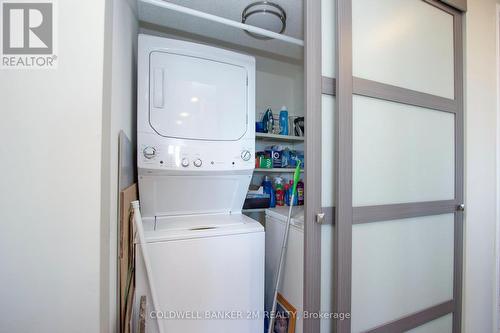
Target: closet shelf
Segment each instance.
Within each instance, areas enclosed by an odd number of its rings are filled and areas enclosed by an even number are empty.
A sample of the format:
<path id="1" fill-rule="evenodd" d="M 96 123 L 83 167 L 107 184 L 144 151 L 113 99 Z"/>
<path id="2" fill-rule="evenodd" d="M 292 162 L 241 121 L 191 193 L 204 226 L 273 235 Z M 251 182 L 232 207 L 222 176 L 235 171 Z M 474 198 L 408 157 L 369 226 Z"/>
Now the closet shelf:
<path id="1" fill-rule="evenodd" d="M 292 168 L 255 168 L 254 170 L 255 172 L 268 173 L 294 173 L 296 169 Z M 300 171 L 301 173 L 305 171 L 302 168 Z"/>
<path id="2" fill-rule="evenodd" d="M 259 140 L 264 140 L 281 141 L 302 142 L 304 141 L 304 137 L 297 136 L 283 135 L 276 134 L 262 133 L 256 133 L 256 139 Z"/>
<path id="3" fill-rule="evenodd" d="M 254 208 L 252 209 L 242 209 L 242 213 L 251 213 L 260 212 L 264 212 L 269 208 Z"/>
<path id="4" fill-rule="evenodd" d="M 185 32 L 199 37 L 203 37 L 239 45 L 248 48 L 248 47 L 294 59 L 303 59 L 304 40 L 288 35 L 278 33 L 240 22 L 241 16 L 229 18 L 215 15 L 199 9 L 195 9 L 166 0 L 137 0 L 139 20 L 154 25 Z M 263 40 L 252 38 L 245 33 L 245 30 L 249 32 L 270 38 L 273 40 Z"/>

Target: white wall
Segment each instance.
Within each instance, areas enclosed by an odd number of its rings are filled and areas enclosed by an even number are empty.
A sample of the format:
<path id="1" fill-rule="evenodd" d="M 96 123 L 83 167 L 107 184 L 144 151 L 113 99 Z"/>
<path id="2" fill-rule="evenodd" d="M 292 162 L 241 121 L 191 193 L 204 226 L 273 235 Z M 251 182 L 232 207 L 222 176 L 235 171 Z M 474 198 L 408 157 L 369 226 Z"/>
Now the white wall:
<path id="1" fill-rule="evenodd" d="M 0 70 L 0 143 L 1 162 L 0 167 L 0 332 L 98 332 L 100 320 L 99 290 L 100 286 L 100 175 L 104 18 L 104 0 L 65 0 L 57 2 L 58 10 L 58 68 L 54 70 Z"/>
<path id="2" fill-rule="evenodd" d="M 466 18 L 466 115 L 465 119 L 466 141 L 466 185 L 465 198 L 466 202 L 465 223 L 464 281 L 463 304 L 464 315 L 463 320 L 463 331 L 468 333 L 485 332 L 493 332 L 495 304 L 495 266 L 496 202 L 496 103 L 497 99 L 496 80 L 496 39 L 495 0 L 469 0 Z"/>
<path id="3" fill-rule="evenodd" d="M 304 76 L 302 64 L 295 64 L 268 58 L 257 56 L 256 61 L 256 119 L 258 121 L 269 105 L 272 108 L 274 117 L 277 117 L 282 106 L 286 104 L 290 116 L 304 116 Z"/>
<path id="4" fill-rule="evenodd" d="M 112 15 L 111 30 L 108 35 L 109 39 L 109 70 L 105 75 L 108 85 L 105 89 L 104 93 L 109 102 L 106 116 L 103 120 L 103 132 L 104 136 L 103 147 L 103 166 L 103 180 L 103 207 L 102 254 L 102 270 L 107 273 L 101 275 L 103 279 L 107 279 L 107 288 L 101 288 L 102 305 L 107 307 L 108 312 L 104 314 L 107 326 L 103 331 L 110 332 L 115 332 L 118 328 L 119 311 L 118 304 L 118 267 L 117 263 L 118 235 L 118 139 L 120 131 L 123 130 L 130 140 L 135 141 L 136 97 L 136 69 L 138 22 L 136 15 L 136 5 L 134 0 L 112 0 Z"/>

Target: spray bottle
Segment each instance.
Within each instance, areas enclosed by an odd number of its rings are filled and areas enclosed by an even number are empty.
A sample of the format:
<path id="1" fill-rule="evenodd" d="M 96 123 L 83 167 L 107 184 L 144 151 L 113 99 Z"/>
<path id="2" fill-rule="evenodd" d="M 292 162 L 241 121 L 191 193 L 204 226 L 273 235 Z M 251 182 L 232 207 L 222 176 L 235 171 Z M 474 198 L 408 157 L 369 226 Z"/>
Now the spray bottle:
<path id="1" fill-rule="evenodd" d="M 284 192 L 283 183 L 282 185 L 283 180 L 281 177 L 277 177 L 275 178 L 276 196 L 276 205 L 279 206 L 283 206 L 285 202 L 284 199 Z"/>
<path id="2" fill-rule="evenodd" d="M 301 180 L 300 180 L 297 185 L 297 193 L 298 205 L 304 205 L 304 182 Z"/>

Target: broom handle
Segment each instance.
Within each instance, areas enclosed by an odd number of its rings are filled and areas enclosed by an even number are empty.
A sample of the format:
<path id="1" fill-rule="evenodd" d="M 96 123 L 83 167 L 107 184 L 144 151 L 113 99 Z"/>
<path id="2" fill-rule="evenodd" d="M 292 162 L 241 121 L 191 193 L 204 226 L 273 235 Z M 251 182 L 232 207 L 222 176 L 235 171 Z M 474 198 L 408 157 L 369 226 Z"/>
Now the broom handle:
<path id="1" fill-rule="evenodd" d="M 294 183 L 292 191 L 292 195 L 290 201 L 290 205 L 283 239 L 278 270 L 276 278 L 275 287 L 273 297 L 273 301 L 272 308 L 270 314 L 270 321 L 268 329 L 268 333 L 272 333 L 274 326 L 276 314 L 275 315 L 277 304 L 277 296 L 281 277 L 282 269 L 284 262 L 286 254 L 288 239 L 290 225 L 292 212 L 293 204 L 295 197 L 296 190 L 297 184 L 300 178 L 300 161 L 298 161 L 295 171 L 294 176 Z"/>

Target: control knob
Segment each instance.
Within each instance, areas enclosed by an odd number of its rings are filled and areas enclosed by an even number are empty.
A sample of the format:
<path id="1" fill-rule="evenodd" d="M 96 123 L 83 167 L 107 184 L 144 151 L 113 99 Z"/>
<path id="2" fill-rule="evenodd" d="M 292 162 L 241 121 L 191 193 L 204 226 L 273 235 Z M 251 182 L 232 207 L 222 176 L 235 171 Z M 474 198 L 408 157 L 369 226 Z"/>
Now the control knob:
<path id="1" fill-rule="evenodd" d="M 181 161 L 181 165 L 184 167 L 188 167 L 189 165 L 189 160 L 187 158 L 183 158 Z"/>
<path id="2" fill-rule="evenodd" d="M 195 167 L 201 167 L 202 165 L 202 160 L 198 158 L 199 159 L 196 159 L 193 163 Z"/>
<path id="3" fill-rule="evenodd" d="M 249 161 L 251 157 L 251 155 L 250 151 L 246 150 L 244 150 L 241 152 L 241 156 L 242 160 L 247 161 Z"/>
<path id="4" fill-rule="evenodd" d="M 143 149 L 143 154 L 146 159 L 151 159 L 155 157 L 156 155 L 156 149 L 153 147 L 149 146 Z"/>

